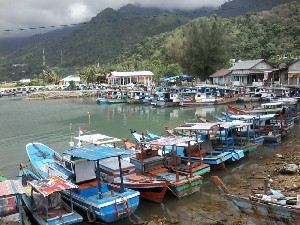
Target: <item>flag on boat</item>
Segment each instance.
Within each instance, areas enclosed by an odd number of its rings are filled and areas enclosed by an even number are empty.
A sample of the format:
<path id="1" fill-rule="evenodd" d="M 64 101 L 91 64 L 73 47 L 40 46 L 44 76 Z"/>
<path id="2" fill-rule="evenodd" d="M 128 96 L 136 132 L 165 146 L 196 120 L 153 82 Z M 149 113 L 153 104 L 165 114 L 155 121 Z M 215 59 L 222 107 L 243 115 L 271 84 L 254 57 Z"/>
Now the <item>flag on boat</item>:
<path id="1" fill-rule="evenodd" d="M 79 134 L 82 135 L 84 131 L 84 130 L 81 126 L 79 129 Z"/>

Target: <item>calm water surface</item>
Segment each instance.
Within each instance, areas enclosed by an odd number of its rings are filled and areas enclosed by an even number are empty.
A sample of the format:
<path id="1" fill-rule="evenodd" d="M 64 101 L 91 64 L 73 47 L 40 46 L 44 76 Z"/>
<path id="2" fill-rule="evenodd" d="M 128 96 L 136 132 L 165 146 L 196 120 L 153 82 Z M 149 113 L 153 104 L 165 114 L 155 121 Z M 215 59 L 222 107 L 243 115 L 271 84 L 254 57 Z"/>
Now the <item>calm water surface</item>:
<path id="1" fill-rule="evenodd" d="M 225 111 L 226 106 L 191 108 L 171 108 L 157 109 L 147 106 L 121 104 L 113 105 L 97 105 L 94 99 L 72 99 L 50 100 L 40 100 L 28 101 L 21 98 L 0 98 L 0 172 L 9 178 L 16 178 L 18 173 L 19 163 L 29 164 L 25 148 L 26 144 L 32 142 L 40 142 L 52 148 L 58 152 L 62 153 L 69 148 L 68 143 L 73 136 L 77 136 L 79 127 L 83 127 L 87 131 L 91 131 L 91 133 L 99 133 L 120 138 L 131 138 L 129 129 L 134 129 L 140 132 L 147 130 L 159 134 L 163 133 L 165 125 L 172 128 L 185 122 L 196 122 L 195 114 L 199 114 L 204 117 L 212 118 L 214 114 L 220 114 L 221 111 Z M 191 209 L 188 207 L 197 205 L 197 208 L 205 208 L 205 206 L 216 204 L 216 199 L 211 197 L 214 195 L 220 195 L 220 192 L 208 181 L 211 174 L 204 177 L 204 184 L 201 192 L 179 200 L 172 196 L 167 196 L 163 203 L 159 204 L 141 200 L 141 204 L 136 212 L 132 217 L 133 219 L 140 218 L 142 219 L 152 214 L 168 216 L 178 216 L 189 224 L 193 224 L 187 213 Z M 268 148 L 266 151 L 253 152 L 247 159 L 244 159 L 234 165 L 229 167 L 228 170 L 235 171 L 233 175 L 227 171 L 221 171 L 216 174 L 226 179 L 236 175 L 241 167 L 255 163 L 255 160 L 263 154 L 268 155 L 276 154 Z M 113 224 L 130 224 L 130 220 L 122 220 Z"/>

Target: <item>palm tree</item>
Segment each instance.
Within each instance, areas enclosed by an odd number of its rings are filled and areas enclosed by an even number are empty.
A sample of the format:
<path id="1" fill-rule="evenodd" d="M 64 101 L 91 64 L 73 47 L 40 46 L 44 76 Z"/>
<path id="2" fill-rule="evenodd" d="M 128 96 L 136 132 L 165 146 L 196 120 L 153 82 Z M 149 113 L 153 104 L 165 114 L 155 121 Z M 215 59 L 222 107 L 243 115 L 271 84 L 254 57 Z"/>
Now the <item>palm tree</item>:
<path id="1" fill-rule="evenodd" d="M 49 70 L 42 72 L 44 73 L 44 77 L 47 83 L 56 83 L 60 78 L 56 72 L 52 69 L 47 69 Z"/>
<path id="2" fill-rule="evenodd" d="M 97 77 L 99 73 L 99 69 L 97 65 L 89 65 L 91 66 L 84 67 L 80 70 L 79 75 L 80 75 L 80 79 L 84 81 L 88 84 L 93 83 L 97 81 Z"/>

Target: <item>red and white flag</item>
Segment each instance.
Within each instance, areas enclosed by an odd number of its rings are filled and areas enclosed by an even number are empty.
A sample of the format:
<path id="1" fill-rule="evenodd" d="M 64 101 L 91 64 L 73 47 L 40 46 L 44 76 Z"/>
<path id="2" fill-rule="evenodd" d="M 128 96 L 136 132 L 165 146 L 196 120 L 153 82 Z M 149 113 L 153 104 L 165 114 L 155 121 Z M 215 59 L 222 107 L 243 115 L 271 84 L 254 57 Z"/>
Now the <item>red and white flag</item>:
<path id="1" fill-rule="evenodd" d="M 79 134 L 82 135 L 84 131 L 84 130 L 81 126 L 79 129 Z"/>

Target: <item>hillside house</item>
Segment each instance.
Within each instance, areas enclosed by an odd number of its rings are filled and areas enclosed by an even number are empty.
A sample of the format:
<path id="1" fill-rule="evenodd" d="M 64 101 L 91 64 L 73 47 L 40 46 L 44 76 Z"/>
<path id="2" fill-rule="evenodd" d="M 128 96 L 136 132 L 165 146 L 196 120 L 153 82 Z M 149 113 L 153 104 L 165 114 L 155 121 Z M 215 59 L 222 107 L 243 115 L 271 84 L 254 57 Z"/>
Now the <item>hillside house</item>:
<path id="1" fill-rule="evenodd" d="M 118 72 L 114 71 L 116 72 L 112 72 L 106 76 L 108 84 L 113 85 L 121 85 L 134 84 L 138 84 L 151 85 L 153 81 L 153 78 L 154 74 L 150 71 L 142 71 L 124 72 Z"/>
<path id="2" fill-rule="evenodd" d="M 297 86 L 299 85 L 300 71 L 300 59 L 299 59 L 293 63 L 290 66 L 289 64 L 288 71 L 288 83 L 286 84 L 291 85 L 297 85 Z"/>
<path id="3" fill-rule="evenodd" d="M 234 67 L 229 68 L 229 71 L 231 71 L 231 81 L 234 86 L 242 86 L 247 85 L 258 86 L 262 86 L 262 85 L 274 82 L 275 76 L 274 71 L 276 71 L 273 66 L 263 59 L 257 59 L 255 60 L 250 60 L 242 61 L 233 66 Z"/>
<path id="4" fill-rule="evenodd" d="M 227 69 L 222 69 L 218 71 L 211 75 L 210 74 L 210 78 L 212 78 L 212 83 L 218 85 L 228 85 L 232 84 L 230 82 L 231 76 L 230 78 L 231 71 L 230 71 Z"/>

